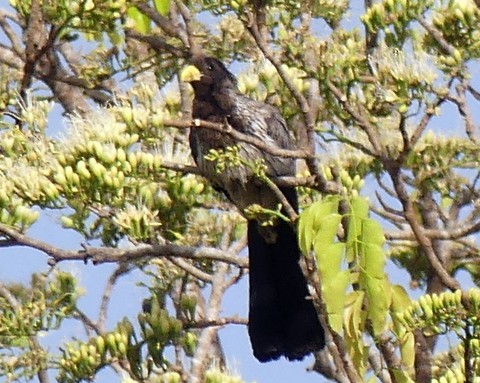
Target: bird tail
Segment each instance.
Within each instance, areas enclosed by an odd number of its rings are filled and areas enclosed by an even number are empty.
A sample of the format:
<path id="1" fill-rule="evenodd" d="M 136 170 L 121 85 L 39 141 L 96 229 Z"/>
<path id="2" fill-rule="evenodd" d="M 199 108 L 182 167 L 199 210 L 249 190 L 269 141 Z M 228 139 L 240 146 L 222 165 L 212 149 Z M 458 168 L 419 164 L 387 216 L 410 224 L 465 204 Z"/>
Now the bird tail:
<path id="1" fill-rule="evenodd" d="M 261 362 L 277 359 L 282 355 L 291 360 L 300 360 L 309 353 L 317 351 L 325 346 L 324 331 L 320 323 L 312 301 L 307 299 L 309 294 L 306 281 L 299 264 L 300 252 L 295 231 L 286 221 L 279 221 L 274 228 L 276 235 L 276 241 L 269 244 L 262 235 L 257 221 L 249 220 L 248 225 L 250 299 L 249 316 L 249 333 L 254 355 Z M 296 209 L 296 195 L 295 190 L 291 189 L 292 193 L 287 189 L 286 198 L 293 202 Z"/>

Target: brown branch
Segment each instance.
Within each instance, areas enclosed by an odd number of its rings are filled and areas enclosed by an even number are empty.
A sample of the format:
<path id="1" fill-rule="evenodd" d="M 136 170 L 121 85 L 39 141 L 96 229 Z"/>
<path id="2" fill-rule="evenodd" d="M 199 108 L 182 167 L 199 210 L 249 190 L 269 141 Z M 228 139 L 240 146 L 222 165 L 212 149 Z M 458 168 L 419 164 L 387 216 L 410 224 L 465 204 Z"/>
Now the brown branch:
<path id="1" fill-rule="evenodd" d="M 433 25 L 429 24 L 425 18 L 421 17 L 420 16 L 417 20 L 422 27 L 432 36 L 446 54 L 452 55 L 455 53 L 456 49 L 447 42 L 443 37 L 440 31 L 436 29 Z"/>
<path id="2" fill-rule="evenodd" d="M 229 124 L 216 123 L 198 119 L 192 120 L 170 120 L 164 121 L 164 125 L 177 128 L 184 129 L 200 127 L 215 130 L 231 136 L 237 140 L 250 144 L 268 153 L 279 157 L 290 158 L 303 158 L 307 159 L 312 157 L 311 155 L 303 150 L 291 150 L 278 148 L 267 144 L 263 141 L 254 137 L 244 134 L 234 129 Z"/>
<path id="3" fill-rule="evenodd" d="M 327 85 L 329 89 L 335 97 L 342 105 L 345 109 L 355 120 L 358 124 L 361 129 L 366 133 L 374 151 L 373 155 L 377 156 L 382 153 L 382 146 L 378 140 L 379 136 L 376 127 L 369 122 L 368 118 L 365 114 L 360 111 L 356 111 L 353 107 L 348 101 L 347 97 L 331 82 L 327 80 Z"/>
<path id="4" fill-rule="evenodd" d="M 36 249 L 46 254 L 51 257 L 50 263 L 54 264 L 63 261 L 70 260 L 85 261 L 92 260 L 93 264 L 128 262 L 140 259 L 160 257 L 173 257 L 202 260 L 209 259 L 209 260 L 223 262 L 241 268 L 247 268 L 249 264 L 247 260 L 227 251 L 206 247 L 194 247 L 170 244 L 143 245 L 135 248 L 125 249 L 106 247 L 100 248 L 86 247 L 82 250 L 66 250 L 55 247 L 45 242 L 29 237 L 6 225 L 0 223 L 0 233 L 10 239 L 15 241 L 15 245 L 20 246 L 24 246 Z"/>
<path id="5" fill-rule="evenodd" d="M 417 382 L 424 383 L 431 382 L 432 374 L 432 353 L 426 338 L 421 329 L 417 329 L 414 333 L 415 341 L 415 361 L 414 366 L 416 375 L 414 380 Z"/>
<path id="6" fill-rule="evenodd" d="M 246 26 L 263 55 L 272 63 L 283 82 L 296 101 L 300 108 L 305 123 L 308 146 L 306 149 L 310 155 L 309 157 L 305 157 L 307 165 L 310 170 L 311 174 L 315 175 L 318 179 L 320 184 L 325 184 L 326 180 L 322 176 L 314 157 L 316 151 L 315 136 L 315 117 L 313 114 L 314 110 L 311 109 L 307 100 L 296 86 L 281 63 L 274 55 L 268 46 L 265 35 L 262 31 L 257 22 L 258 10 L 252 21 L 252 15 Z"/>
<path id="7" fill-rule="evenodd" d="M 443 97 L 438 99 L 433 105 L 426 110 L 424 115 L 418 124 L 415 130 L 410 138 L 410 142 L 408 148 L 409 149 L 413 148 L 419 139 L 426 128 L 432 117 L 434 117 L 436 113 L 435 109 L 439 107 L 445 100 Z M 408 153 L 406 152 L 402 154 L 406 158 Z"/>
<path id="8" fill-rule="evenodd" d="M 23 62 L 21 58 L 14 52 L 13 53 L 12 49 L 0 43 L 0 62 L 4 64 L 9 67 L 19 70 L 23 67 Z"/>
<path id="9" fill-rule="evenodd" d="M 192 165 L 188 165 L 184 164 L 171 162 L 167 161 L 163 161 L 161 164 L 161 167 L 168 170 L 171 170 L 183 173 L 189 173 L 194 174 L 201 175 L 201 173 L 198 168 L 198 167 Z"/>
<path id="10" fill-rule="evenodd" d="M 468 90 L 472 95 L 475 99 L 480 101 L 480 92 L 475 89 L 470 85 L 469 84 L 467 88 Z"/>
<path id="11" fill-rule="evenodd" d="M 189 381 L 193 383 L 199 383 L 204 381 L 204 376 L 207 365 L 211 359 L 212 346 L 217 339 L 218 333 L 218 327 L 208 327 L 202 331 L 199 339 L 197 348 L 191 362 L 191 373 Z M 211 291 L 205 314 L 205 321 L 214 321 L 218 320 L 220 313 L 222 299 L 226 290 L 230 286 L 225 281 L 229 268 L 227 264 L 220 264 L 218 268 L 213 275 Z"/>
<path id="12" fill-rule="evenodd" d="M 390 369 L 385 367 L 385 363 L 380 354 L 375 350 L 371 346 L 368 349 L 368 361 L 374 373 L 382 383 L 392 383 L 392 379 L 390 377 Z"/>
<path id="13" fill-rule="evenodd" d="M 234 129 L 228 124 L 217 123 L 199 119 L 191 120 L 170 120 L 164 121 L 164 126 L 174 127 L 180 129 L 194 129 L 198 127 L 206 128 L 218 131 L 231 136 L 237 140 L 250 144 L 260 149 L 265 152 L 278 157 L 304 159 L 315 159 L 311 155 L 303 150 L 292 150 L 275 147 L 265 143 L 265 142 L 249 135 L 244 134 Z M 303 180 L 299 179 L 295 177 L 282 177 L 276 178 L 272 181 L 281 186 L 308 186 L 317 187 L 319 191 L 328 194 L 339 194 L 342 190 L 336 183 L 328 181 L 322 176 L 318 174 Z M 162 166 L 176 171 L 189 172 L 196 174 L 200 174 L 197 168 L 192 166 L 177 164 L 169 162 L 164 162 Z"/>
<path id="14" fill-rule="evenodd" d="M 132 270 L 132 266 L 125 263 L 120 263 L 108 279 L 102 295 L 101 300 L 98 318 L 98 331 L 103 334 L 106 330 L 105 326 L 108 312 L 108 307 L 110 302 L 113 289 L 118 279 L 128 273 Z"/>
<path id="15" fill-rule="evenodd" d="M 370 209 L 373 213 L 384 219 L 388 220 L 391 224 L 396 226 L 400 230 L 405 223 L 406 223 L 404 218 L 400 217 L 399 216 L 385 210 L 380 210 L 382 209 L 375 207 L 377 206 L 371 206 Z"/>
<path id="16" fill-rule="evenodd" d="M 30 86 L 35 70 L 35 66 L 45 53 L 44 48 L 46 41 L 48 40 L 44 26 L 44 20 L 40 0 L 32 0 L 30 8 L 30 12 L 28 18 L 26 28 L 24 32 L 25 43 L 24 60 L 23 77 L 21 82 L 20 95 L 21 99 L 26 103 L 26 91 Z"/>
<path id="17" fill-rule="evenodd" d="M 192 23 L 190 11 L 181 0 L 176 0 L 176 3 L 181 15 L 185 25 L 185 30 L 188 44 L 184 44 L 190 49 L 190 51 L 193 56 L 193 53 L 199 51 L 199 47 L 197 47 L 194 36 L 195 35 L 194 30 Z"/>
<path id="18" fill-rule="evenodd" d="M 424 235 L 433 240 L 458 240 L 468 236 L 480 232 L 480 222 L 470 225 L 464 225 L 461 223 L 453 224 L 451 229 L 423 229 Z M 392 233 L 386 232 L 386 238 L 393 240 L 415 240 L 415 236 L 413 232 L 406 232 Z"/>
<path id="19" fill-rule="evenodd" d="M 283 193 L 275 183 L 271 180 L 267 178 L 263 180 L 272 191 L 281 204 L 285 210 L 289 219 L 293 222 L 297 221 L 298 215 L 295 211 L 292 206 Z"/>
<path id="20" fill-rule="evenodd" d="M 413 232 L 418 243 L 422 249 L 435 272 L 444 286 L 445 286 L 451 290 L 456 290 L 460 288 L 459 284 L 447 271 L 435 252 L 432 245 L 432 240 L 426 235 L 425 230 L 417 218 L 417 214 L 403 182 L 400 168 L 396 164 L 388 163 L 383 163 L 392 180 L 398 198 L 402 204 L 405 216 L 405 217 Z"/>
<path id="21" fill-rule="evenodd" d="M 451 101 L 455 103 L 465 123 L 465 130 L 468 137 L 473 143 L 478 144 L 478 129 L 475 125 L 472 113 L 466 99 L 466 84 L 459 84 L 456 88 L 457 93 L 458 97 L 453 97 L 447 98 Z"/>
<path id="22" fill-rule="evenodd" d="M 196 267 L 184 259 L 172 257 L 165 257 L 173 264 L 187 273 L 200 280 L 206 283 L 213 283 L 213 277 L 209 274 Z"/>
<path id="23" fill-rule="evenodd" d="M 87 337 L 91 338 L 93 334 L 97 335 L 101 335 L 104 334 L 104 330 L 102 330 L 96 322 L 95 322 L 89 317 L 81 310 L 77 307 L 76 306 L 75 310 L 72 315 L 75 319 L 79 320 L 83 325 L 84 326 Z"/>
<path id="24" fill-rule="evenodd" d="M 401 220 L 401 222 L 404 222 L 404 216 L 403 211 L 395 209 L 389 206 L 383 199 L 382 195 L 377 191 L 375 191 L 375 194 L 381 206 L 384 210 L 387 213 L 391 215 L 391 216 Z"/>
<path id="25" fill-rule="evenodd" d="M 184 325 L 184 328 L 189 329 L 201 329 L 211 327 L 223 327 L 230 324 L 243 325 L 248 325 L 248 321 L 246 318 L 242 318 L 238 316 L 233 316 L 231 317 L 219 318 L 212 320 L 195 320 L 194 322 L 190 322 Z"/>
<path id="26" fill-rule="evenodd" d="M 184 46 L 188 46 L 188 39 L 186 35 L 183 30 L 182 30 L 170 20 L 166 17 L 160 14 L 146 2 L 142 1 L 136 1 L 135 6 L 143 13 L 147 16 L 164 32 L 171 37 L 175 37 L 181 40 Z"/>
<path id="27" fill-rule="evenodd" d="M 464 363 L 465 379 L 465 383 L 473 383 L 475 376 L 473 371 L 476 369 L 471 365 L 475 363 L 474 354 L 471 343 L 475 337 L 471 334 L 470 325 L 469 323 L 465 323 L 465 338 L 463 343 L 464 347 L 464 357 L 463 355 Z"/>
<path id="28" fill-rule="evenodd" d="M 41 10 L 35 2 L 32 6 L 32 12 L 29 18 L 28 24 L 25 28 L 24 37 L 27 43 L 24 52 L 18 52 L 12 41 L 12 48 L 0 45 L 0 61 L 11 67 L 23 70 L 23 76 L 20 93 L 21 98 L 25 101 L 25 92 L 30 85 L 33 77 L 35 77 L 45 82 L 50 88 L 52 92 L 68 113 L 78 112 L 85 113 L 90 108 L 81 91 L 75 87 L 70 85 L 64 84 L 59 80 L 70 77 L 63 68 L 54 50 L 54 46 L 55 40 L 58 36 L 59 28 L 52 28 L 49 34 L 45 29 L 42 23 Z"/>
<path id="29" fill-rule="evenodd" d="M 375 158 L 377 157 L 375 153 L 369 148 L 360 142 L 354 141 L 350 139 L 345 136 L 341 135 L 341 132 L 337 133 L 332 129 L 328 133 L 332 134 L 335 138 L 337 140 L 342 143 L 344 143 L 360 151 L 365 154 Z M 330 140 L 326 140 L 327 144 Z"/>
<path id="30" fill-rule="evenodd" d="M 16 53 L 17 57 L 22 57 L 24 52 L 23 51 L 21 42 L 11 25 L 8 23 L 7 18 L 13 21 L 18 25 L 20 24 L 16 18 L 15 15 L 7 13 L 4 9 L 0 9 L 0 27 L 3 31 L 11 44 L 11 50 Z"/>
<path id="31" fill-rule="evenodd" d="M 131 29 L 125 29 L 125 34 L 129 37 L 145 43 L 149 45 L 155 52 L 159 53 L 170 52 L 174 57 L 185 58 L 189 56 L 187 51 L 167 43 L 165 39 L 160 36 L 144 35 L 135 31 Z"/>

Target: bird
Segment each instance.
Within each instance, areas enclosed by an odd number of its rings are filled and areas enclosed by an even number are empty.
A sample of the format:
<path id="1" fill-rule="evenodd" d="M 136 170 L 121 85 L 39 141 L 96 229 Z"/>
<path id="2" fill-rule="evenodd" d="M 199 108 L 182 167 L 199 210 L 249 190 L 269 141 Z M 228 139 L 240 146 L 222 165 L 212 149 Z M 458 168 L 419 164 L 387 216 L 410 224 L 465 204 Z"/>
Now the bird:
<path id="1" fill-rule="evenodd" d="M 249 206 L 258 205 L 266 209 L 276 210 L 281 202 L 270 186 L 258 179 L 251 167 L 242 164 L 263 161 L 267 177 L 296 176 L 296 159 L 276 156 L 249 143 L 236 139 L 224 132 L 200 126 L 191 127 L 189 141 L 192 156 L 200 172 L 216 190 L 220 191 L 247 217 L 247 230 L 249 265 L 249 300 L 248 333 L 255 358 L 261 362 L 266 362 L 284 357 L 290 360 L 302 360 L 306 355 L 321 350 L 325 345 L 325 334 L 312 300 L 309 296 L 308 285 L 299 263 L 300 252 L 295 229 L 291 222 L 281 219 L 273 220 L 273 224 L 267 225 L 256 217 L 244 214 Z M 230 128 L 250 137 L 255 138 L 274 148 L 285 149 L 295 149 L 294 140 L 281 113 L 272 105 L 258 101 L 241 94 L 238 89 L 237 79 L 218 58 L 199 54 L 191 57 L 191 65 L 185 69 L 183 79 L 192 85 L 194 93 L 192 109 L 192 118 L 218 123 L 227 124 Z M 221 172 L 217 171 L 215 162 L 204 158 L 212 150 L 223 150 L 233 146 L 238 147 L 238 155 L 243 160 L 239 166 L 228 166 Z M 298 196 L 294 187 L 283 186 L 279 188 L 292 208 L 298 213 Z"/>

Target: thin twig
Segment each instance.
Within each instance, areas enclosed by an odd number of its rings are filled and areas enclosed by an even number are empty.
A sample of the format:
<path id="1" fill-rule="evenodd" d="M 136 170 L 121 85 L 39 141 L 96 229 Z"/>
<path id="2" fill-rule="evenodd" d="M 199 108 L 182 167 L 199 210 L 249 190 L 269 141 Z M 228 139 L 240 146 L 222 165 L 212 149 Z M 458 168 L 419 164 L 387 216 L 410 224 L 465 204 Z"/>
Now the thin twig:
<path id="1" fill-rule="evenodd" d="M 167 257 L 168 260 L 176 266 L 180 268 L 189 274 L 202 281 L 208 283 L 212 283 L 213 279 L 212 275 L 209 274 L 196 267 L 184 259 L 171 257 Z"/>
<path id="2" fill-rule="evenodd" d="M 375 126 L 370 123 L 366 114 L 361 111 L 356 111 L 352 105 L 348 101 L 347 97 L 331 82 L 327 80 L 327 85 L 329 89 L 335 97 L 342 105 L 345 109 L 356 121 L 360 128 L 367 134 L 369 141 L 372 146 L 373 150 L 373 154 L 377 156 L 382 153 L 382 147 L 378 139 L 379 139 L 378 131 Z"/>
<path id="3" fill-rule="evenodd" d="M 192 23 L 190 11 L 181 0 L 177 0 L 176 3 L 184 22 L 185 26 L 185 30 L 188 43 L 189 44 L 184 44 L 189 47 L 191 52 L 197 50 L 196 44 L 194 36 L 194 31 Z"/>
<path id="4" fill-rule="evenodd" d="M 101 332 L 105 332 L 107 328 L 105 328 L 107 317 L 108 311 L 108 307 L 110 302 L 113 289 L 118 279 L 128 273 L 132 270 L 132 265 L 124 263 L 120 263 L 108 279 L 102 295 L 101 300 L 98 318 L 98 327 Z"/>

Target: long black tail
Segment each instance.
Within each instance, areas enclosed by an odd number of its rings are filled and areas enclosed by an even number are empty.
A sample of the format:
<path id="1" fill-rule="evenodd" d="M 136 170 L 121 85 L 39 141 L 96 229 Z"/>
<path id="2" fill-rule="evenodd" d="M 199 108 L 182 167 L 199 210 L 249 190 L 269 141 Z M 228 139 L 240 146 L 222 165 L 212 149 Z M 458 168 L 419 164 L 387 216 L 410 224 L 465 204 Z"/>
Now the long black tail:
<path id="1" fill-rule="evenodd" d="M 312 301 L 307 299 L 308 293 L 307 284 L 299 264 L 300 252 L 295 231 L 288 223 L 281 221 L 275 227 L 277 240 L 273 243 L 268 243 L 260 233 L 258 221 L 248 221 L 249 265 L 250 297 L 249 312 L 249 333 L 254 355 L 261 362 L 266 362 L 284 356 L 290 360 L 300 360 L 309 353 L 322 349 L 325 344 L 324 331 L 320 323 Z M 296 191 L 289 189 L 285 196 L 296 204 Z"/>

